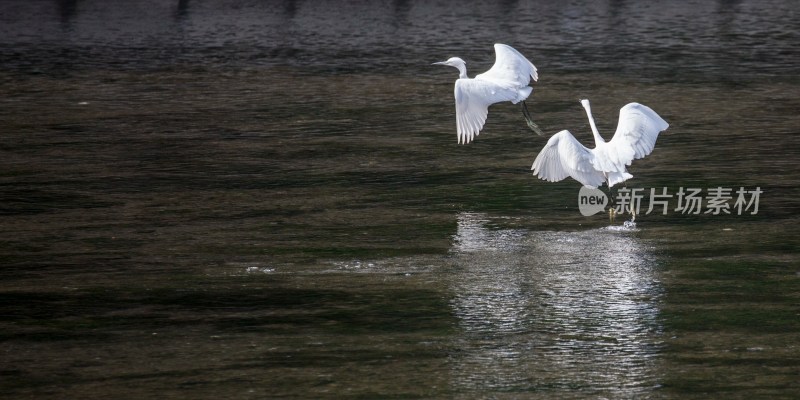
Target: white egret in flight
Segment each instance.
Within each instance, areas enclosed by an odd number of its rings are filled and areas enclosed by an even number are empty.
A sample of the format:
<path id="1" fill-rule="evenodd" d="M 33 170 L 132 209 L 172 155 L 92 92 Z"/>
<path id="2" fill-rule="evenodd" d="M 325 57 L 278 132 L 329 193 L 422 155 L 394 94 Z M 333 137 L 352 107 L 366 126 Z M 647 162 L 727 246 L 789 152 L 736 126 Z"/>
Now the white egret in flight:
<path id="1" fill-rule="evenodd" d="M 487 117 L 489 105 L 500 102 L 510 101 L 514 104 L 522 102 L 523 113 L 529 127 L 540 135 L 544 134 L 531 119 L 530 114 L 524 101 L 531 93 L 533 88 L 529 86 L 530 78 L 537 82 L 538 76 L 536 67 L 518 51 L 508 45 L 500 44 L 494 44 L 496 60 L 492 68 L 472 79 L 467 76 L 466 63 L 461 58 L 453 57 L 446 61 L 433 63 L 436 65 L 445 65 L 457 68 L 460 74 L 455 83 L 454 93 L 456 106 L 456 111 L 458 142 L 466 144 L 473 140 L 484 126 Z"/>
<path id="2" fill-rule="evenodd" d="M 617 129 L 612 139 L 608 142 L 604 141 L 597 130 L 588 99 L 580 102 L 585 108 L 595 141 L 595 149 L 589 149 L 581 144 L 569 131 L 563 130 L 552 136 L 533 162 L 532 168 L 534 175 L 544 180 L 552 182 L 560 181 L 569 176 L 588 187 L 595 188 L 606 182 L 609 188 L 633 177 L 625 168 L 635 159 L 643 158 L 653 151 L 658 135 L 669 127 L 668 123 L 650 108 L 638 103 L 630 103 L 621 108 Z"/>

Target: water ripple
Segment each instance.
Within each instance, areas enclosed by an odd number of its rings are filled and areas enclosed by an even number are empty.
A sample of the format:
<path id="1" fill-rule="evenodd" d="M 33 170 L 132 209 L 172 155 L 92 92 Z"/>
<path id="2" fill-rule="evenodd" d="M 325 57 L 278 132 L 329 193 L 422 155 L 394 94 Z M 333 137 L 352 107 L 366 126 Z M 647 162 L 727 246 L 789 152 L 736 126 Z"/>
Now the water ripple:
<path id="1" fill-rule="evenodd" d="M 457 270 L 452 277 L 453 300 L 451 304 L 464 332 L 457 345 L 462 351 L 453 357 L 454 373 L 465 387 L 523 387 L 527 390 L 551 387 L 583 386 L 632 395 L 657 381 L 654 360 L 658 346 L 658 303 L 662 290 L 655 272 L 657 261 L 651 250 L 637 239 L 634 232 L 603 229 L 575 232 L 528 232 L 487 228 L 488 216 L 465 212 L 459 216 L 453 251 Z"/>

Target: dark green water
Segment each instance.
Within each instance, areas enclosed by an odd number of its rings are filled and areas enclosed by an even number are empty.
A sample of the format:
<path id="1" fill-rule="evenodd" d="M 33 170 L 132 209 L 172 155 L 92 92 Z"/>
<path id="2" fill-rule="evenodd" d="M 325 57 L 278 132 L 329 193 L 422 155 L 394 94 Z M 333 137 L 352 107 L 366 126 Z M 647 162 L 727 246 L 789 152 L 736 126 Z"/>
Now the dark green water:
<path id="1" fill-rule="evenodd" d="M 195 2 L 6 1 L 0 4 L 0 392 L 3 398 L 726 398 L 800 398 L 800 189 L 800 127 L 799 10 L 791 1 L 645 4 L 617 2 L 462 4 L 396 1 L 383 4 L 273 1 Z M 529 167 L 546 140 L 527 131 L 518 106 L 493 105 L 485 129 L 473 144 L 457 146 L 451 88 L 457 72 L 429 64 L 456 55 L 467 60 L 470 77 L 491 67 L 494 42 L 510 43 L 536 63 L 541 76 L 528 105 L 548 135 L 567 128 L 588 145 L 592 136 L 578 99 L 589 98 L 602 135 L 612 137 L 620 106 L 634 100 L 650 106 L 671 124 L 650 156 L 631 165 L 631 189 L 727 188 L 748 190 L 761 189 L 758 213 L 684 215 L 673 197 L 667 213 L 639 214 L 634 230 L 601 214 L 586 218 L 578 212 L 577 182 L 546 183 L 531 176 Z"/>

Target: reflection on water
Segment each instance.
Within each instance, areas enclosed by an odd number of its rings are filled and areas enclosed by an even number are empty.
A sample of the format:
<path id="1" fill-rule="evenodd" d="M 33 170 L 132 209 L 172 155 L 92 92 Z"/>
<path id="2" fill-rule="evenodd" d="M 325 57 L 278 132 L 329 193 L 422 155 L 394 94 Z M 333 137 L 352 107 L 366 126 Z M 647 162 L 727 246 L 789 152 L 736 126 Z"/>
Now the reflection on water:
<path id="1" fill-rule="evenodd" d="M 461 349 L 453 358 L 453 374 L 459 385 L 472 389 L 487 388 L 510 390 L 546 390 L 575 389 L 631 395 L 651 390 L 657 381 L 654 365 L 660 328 L 657 320 L 658 302 L 662 290 L 656 275 L 656 258 L 648 247 L 637 239 L 634 232 L 604 229 L 575 232 L 541 232 L 512 229 L 490 229 L 491 221 L 483 214 L 463 213 L 458 216 L 458 227 L 452 251 L 457 267 L 452 283 L 454 296 L 452 305 L 463 332 L 457 347 Z"/>

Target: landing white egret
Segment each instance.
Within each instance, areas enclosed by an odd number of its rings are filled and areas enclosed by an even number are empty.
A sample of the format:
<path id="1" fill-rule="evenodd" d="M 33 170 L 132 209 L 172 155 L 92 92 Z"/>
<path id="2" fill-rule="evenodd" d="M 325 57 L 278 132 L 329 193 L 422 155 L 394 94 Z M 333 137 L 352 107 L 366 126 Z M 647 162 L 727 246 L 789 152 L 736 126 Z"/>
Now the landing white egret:
<path id="1" fill-rule="evenodd" d="M 643 158 L 653 151 L 659 133 L 667 129 L 670 125 L 650 108 L 638 103 L 630 103 L 621 108 L 617 129 L 612 139 L 608 142 L 604 141 L 597 129 L 588 100 L 580 100 L 588 116 L 595 142 L 595 149 L 589 149 L 581 144 L 568 130 L 561 131 L 552 136 L 533 162 L 532 168 L 534 175 L 544 180 L 552 182 L 560 181 L 569 176 L 588 187 L 595 188 L 606 182 L 609 188 L 633 177 L 625 168 L 635 159 Z"/>
<path id="2" fill-rule="evenodd" d="M 433 63 L 435 65 L 445 65 L 457 68 L 460 74 L 455 83 L 454 93 L 456 106 L 457 128 L 458 142 L 465 144 L 473 140 L 484 126 L 487 117 L 489 105 L 500 102 L 510 101 L 514 104 L 522 102 L 523 113 L 529 127 L 540 135 L 544 134 L 531 119 L 530 114 L 524 101 L 531 93 L 533 89 L 529 84 L 531 79 L 538 81 L 537 68 L 526 58 L 512 47 L 502 44 L 494 44 L 496 60 L 492 68 L 472 79 L 467 76 L 466 63 L 460 57 L 452 57 L 446 61 Z"/>

